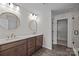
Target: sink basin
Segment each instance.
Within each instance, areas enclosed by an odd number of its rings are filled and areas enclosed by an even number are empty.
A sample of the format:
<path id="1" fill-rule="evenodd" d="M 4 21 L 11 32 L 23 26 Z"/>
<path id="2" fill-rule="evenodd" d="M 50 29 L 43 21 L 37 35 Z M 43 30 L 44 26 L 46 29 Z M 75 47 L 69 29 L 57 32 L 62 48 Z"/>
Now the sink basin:
<path id="1" fill-rule="evenodd" d="M 0 39 L 0 44 L 3 44 L 11 42 L 20 40 L 26 38 L 26 36 L 17 36 L 14 38 L 6 38 Z"/>
<path id="2" fill-rule="evenodd" d="M 12 38 L 8 39 L 9 38 L 5 39 L 0 39 L 0 45 L 3 44 L 11 42 L 16 41 L 16 39 L 10 39 Z"/>
<path id="3" fill-rule="evenodd" d="M 15 36 L 15 38 L 6 38 L 0 39 L 0 45 L 3 44 L 12 42 L 16 41 L 21 40 L 32 37 L 39 35 L 39 34 L 35 35 L 31 35 L 19 36 Z"/>

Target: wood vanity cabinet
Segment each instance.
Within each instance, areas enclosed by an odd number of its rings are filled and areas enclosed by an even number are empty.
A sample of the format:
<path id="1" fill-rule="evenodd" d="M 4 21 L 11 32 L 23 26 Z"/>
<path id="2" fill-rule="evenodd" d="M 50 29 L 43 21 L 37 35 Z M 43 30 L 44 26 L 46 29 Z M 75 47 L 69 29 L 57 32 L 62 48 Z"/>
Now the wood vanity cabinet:
<path id="1" fill-rule="evenodd" d="M 43 41 L 43 35 L 40 35 L 36 37 L 36 45 L 35 49 L 36 51 L 40 49 L 41 47 L 42 49 Z"/>
<path id="2" fill-rule="evenodd" d="M 4 44 L 0 46 L 0 55 L 3 56 L 23 56 L 27 55 L 27 47 L 26 42 L 28 41 L 24 40 L 20 40 L 20 41 L 10 43 Z"/>
<path id="3" fill-rule="evenodd" d="M 23 45 L 17 46 L 15 52 L 16 54 L 14 55 L 19 56 L 26 56 L 27 52 L 26 54 L 27 49 L 26 51 L 26 45 L 24 43 Z"/>
<path id="4" fill-rule="evenodd" d="M 35 52 L 41 48 L 42 48 L 43 40 L 43 35 L 39 35 L 39 36 L 32 37 L 28 39 L 28 56 L 33 54 Z"/>
<path id="5" fill-rule="evenodd" d="M 11 49 L 4 50 L 0 52 L 0 56 L 12 56 L 16 55 L 15 50 L 15 48 L 9 48 Z"/>
<path id="6" fill-rule="evenodd" d="M 26 52 L 25 48 L 26 50 L 25 45 L 21 45 L 19 46 L 13 47 L 8 49 L 1 52 L 1 56 L 26 56 Z"/>
<path id="7" fill-rule="evenodd" d="M 15 53 L 16 51 L 16 56 L 26 56 L 27 54 L 27 40 L 23 40 L 25 41 L 23 44 L 19 45 L 16 47 L 15 46 L 16 50 Z"/>
<path id="8" fill-rule="evenodd" d="M 0 45 L 0 56 L 30 56 L 31 55 L 42 47 L 43 39 L 43 35 L 38 35 L 40 36 L 37 36 L 25 39 L 16 41 L 14 42 L 12 42 Z"/>
<path id="9" fill-rule="evenodd" d="M 36 37 L 30 37 L 32 38 L 28 38 L 28 45 L 27 43 L 28 47 L 28 56 L 32 55 L 35 51 L 35 43 Z"/>

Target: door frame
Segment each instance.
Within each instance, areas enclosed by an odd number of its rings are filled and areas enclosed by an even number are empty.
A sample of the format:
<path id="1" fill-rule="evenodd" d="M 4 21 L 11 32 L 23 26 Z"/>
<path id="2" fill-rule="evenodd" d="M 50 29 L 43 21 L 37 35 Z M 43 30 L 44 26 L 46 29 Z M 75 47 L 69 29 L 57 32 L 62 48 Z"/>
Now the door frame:
<path id="1" fill-rule="evenodd" d="M 66 42 L 67 40 L 66 45 L 67 48 L 68 44 L 68 19 L 66 18 L 61 19 L 57 20 L 57 45 L 58 43 L 58 21 L 62 20 L 66 20 L 67 22 L 67 37 Z"/>

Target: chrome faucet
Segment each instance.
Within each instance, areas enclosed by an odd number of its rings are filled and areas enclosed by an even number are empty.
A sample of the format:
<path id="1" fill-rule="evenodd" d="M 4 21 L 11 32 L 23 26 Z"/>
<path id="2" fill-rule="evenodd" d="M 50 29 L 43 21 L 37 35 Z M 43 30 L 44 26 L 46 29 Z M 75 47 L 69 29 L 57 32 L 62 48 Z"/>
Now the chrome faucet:
<path id="1" fill-rule="evenodd" d="M 13 34 L 15 33 L 12 33 L 6 37 L 9 39 L 11 39 L 17 37 Z"/>
<path id="2" fill-rule="evenodd" d="M 9 36 L 7 36 L 8 38 L 9 40 Z"/>
<path id="3" fill-rule="evenodd" d="M 11 35 L 11 39 L 14 35 L 14 34 L 13 32 Z"/>
<path id="4" fill-rule="evenodd" d="M 11 38 L 15 38 L 15 36 L 13 32 L 11 35 Z"/>

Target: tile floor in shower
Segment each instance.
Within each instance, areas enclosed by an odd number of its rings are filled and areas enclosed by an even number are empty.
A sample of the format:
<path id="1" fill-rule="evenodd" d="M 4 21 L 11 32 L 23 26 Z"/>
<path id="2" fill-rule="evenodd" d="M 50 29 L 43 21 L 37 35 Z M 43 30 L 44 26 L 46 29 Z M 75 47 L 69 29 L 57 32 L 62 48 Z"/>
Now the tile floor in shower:
<path id="1" fill-rule="evenodd" d="M 44 48 L 42 48 L 32 55 L 33 56 L 74 56 L 74 53 L 72 49 L 61 45 L 53 45 L 53 49 L 51 50 Z"/>

